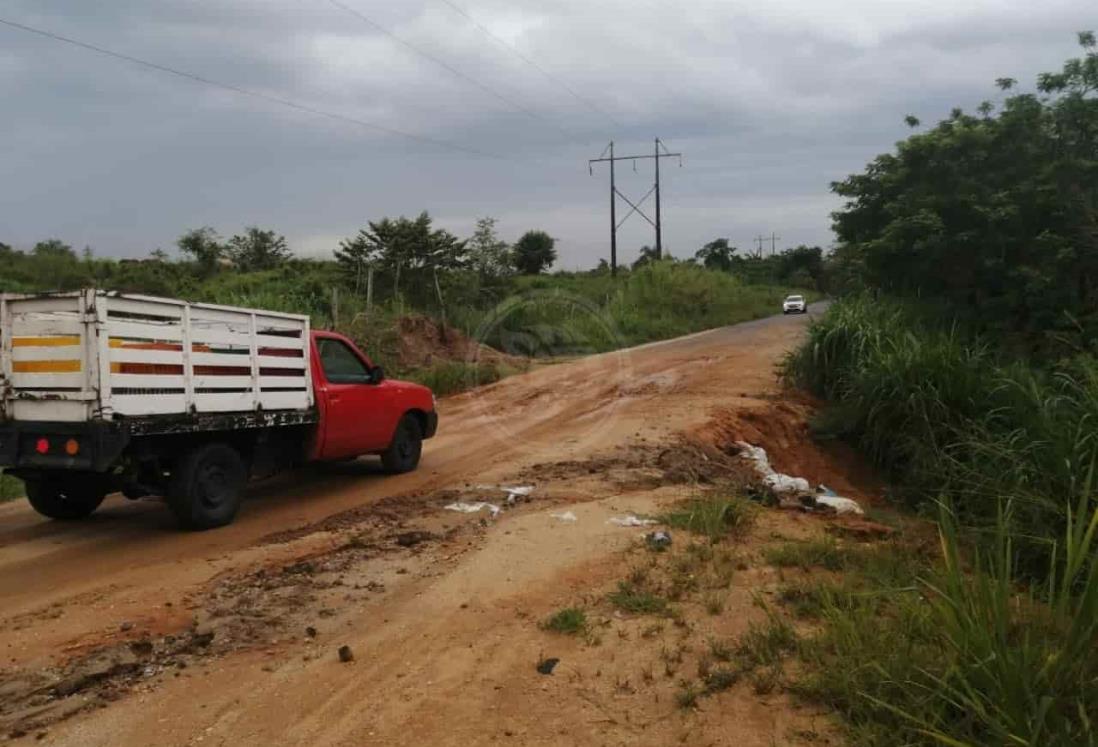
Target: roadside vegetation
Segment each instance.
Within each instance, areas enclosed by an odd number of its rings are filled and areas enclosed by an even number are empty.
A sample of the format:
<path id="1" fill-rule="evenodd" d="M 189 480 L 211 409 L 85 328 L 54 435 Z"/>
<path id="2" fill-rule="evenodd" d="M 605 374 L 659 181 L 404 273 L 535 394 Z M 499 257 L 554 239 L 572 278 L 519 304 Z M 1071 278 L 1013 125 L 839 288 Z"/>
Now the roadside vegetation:
<path id="1" fill-rule="evenodd" d="M 819 633 L 804 639 L 798 653 L 807 671 L 790 687 L 843 713 L 854 744 L 1098 745 L 1098 550 L 1094 542 L 1098 527 L 1098 294 L 1098 52 L 1093 34 L 1083 33 L 1082 56 L 1038 78 L 1038 93 L 1015 93 L 1016 80 L 997 81 L 1006 98 L 969 116 L 958 109 L 936 127 L 911 137 L 859 173 L 833 186 L 848 202 L 833 218 L 839 244 L 828 262 L 830 279 L 844 293 L 784 364 L 785 378 L 827 400 L 815 425 L 818 437 L 842 438 L 857 446 L 891 478 L 895 500 L 938 521 L 941 547 L 932 559 L 901 543 L 891 549 L 893 573 L 881 574 L 881 559 L 853 558 L 839 548 L 779 546 L 767 556 L 776 566 L 842 570 L 841 583 L 790 585 L 780 597 L 797 616 L 817 621 Z"/>

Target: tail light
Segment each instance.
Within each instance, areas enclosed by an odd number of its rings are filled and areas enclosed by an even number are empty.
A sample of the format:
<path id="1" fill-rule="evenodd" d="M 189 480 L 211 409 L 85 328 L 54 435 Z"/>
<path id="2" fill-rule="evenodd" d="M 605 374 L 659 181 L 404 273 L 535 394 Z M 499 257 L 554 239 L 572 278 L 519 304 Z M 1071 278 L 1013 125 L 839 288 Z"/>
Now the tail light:
<path id="1" fill-rule="evenodd" d="M 79 442 L 75 439 L 70 438 L 65 444 L 65 451 L 67 455 L 71 456 L 75 456 L 79 453 L 80 449 Z"/>
<path id="2" fill-rule="evenodd" d="M 44 438 L 40 438 L 36 440 L 35 449 L 38 453 L 43 455 L 48 453 L 50 449 L 50 444 L 48 439 Z"/>

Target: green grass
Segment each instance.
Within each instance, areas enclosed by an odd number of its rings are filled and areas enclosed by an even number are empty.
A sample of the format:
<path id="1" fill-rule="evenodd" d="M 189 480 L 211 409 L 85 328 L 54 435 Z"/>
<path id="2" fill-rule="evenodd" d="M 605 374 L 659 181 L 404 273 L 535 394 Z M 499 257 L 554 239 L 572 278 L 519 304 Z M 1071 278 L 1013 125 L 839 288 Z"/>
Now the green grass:
<path id="1" fill-rule="evenodd" d="M 545 630 L 571 635 L 577 635 L 586 631 L 588 626 L 587 616 L 584 610 L 572 607 L 559 610 L 544 621 L 540 627 Z"/>
<path id="2" fill-rule="evenodd" d="M 765 548 L 763 552 L 764 559 L 772 565 L 779 567 L 797 567 L 807 569 L 818 567 L 833 571 L 843 570 L 847 566 L 850 554 L 831 537 L 817 540 L 789 542 Z"/>
<path id="3" fill-rule="evenodd" d="M 883 570 L 872 563 L 851 564 L 842 583 L 833 585 L 818 597 L 819 633 L 802 641 L 799 650 L 806 672 L 791 685 L 799 695 L 842 712 L 852 745 L 1025 745 L 1059 747 L 1097 744 L 1098 682 L 1098 576 L 1095 559 L 1098 512 L 1090 501 L 1082 501 L 1066 512 L 1071 519 L 1058 545 L 1057 560 L 1040 584 L 1017 584 L 1017 548 L 1013 542 L 1006 503 L 990 539 L 964 558 L 955 513 L 942 508 L 940 556 L 933 565 L 916 549 L 903 561 Z M 916 566 L 922 570 L 916 588 L 897 586 Z M 903 547 L 891 546 L 889 552 L 900 553 Z"/>
<path id="4" fill-rule="evenodd" d="M 0 502 L 14 500 L 25 496 L 25 491 L 22 481 L 9 475 L 4 474 L 0 470 Z"/>
<path id="5" fill-rule="evenodd" d="M 428 368 L 414 369 L 405 374 L 406 379 L 428 386 L 437 396 L 444 396 L 493 383 L 519 371 L 519 369 L 495 363 L 469 363 L 461 361 L 444 361 Z"/>
<path id="6" fill-rule="evenodd" d="M 609 594 L 607 598 L 613 605 L 626 612 L 637 614 L 661 615 L 668 613 L 669 607 L 667 599 L 630 581 L 623 581 L 618 584 L 618 589 Z"/>
<path id="7" fill-rule="evenodd" d="M 694 498 L 679 503 L 671 510 L 660 517 L 660 521 L 671 527 L 704 536 L 714 543 L 731 534 L 743 535 L 756 523 L 758 509 L 756 505 L 742 498 L 725 496 L 717 494 Z"/>

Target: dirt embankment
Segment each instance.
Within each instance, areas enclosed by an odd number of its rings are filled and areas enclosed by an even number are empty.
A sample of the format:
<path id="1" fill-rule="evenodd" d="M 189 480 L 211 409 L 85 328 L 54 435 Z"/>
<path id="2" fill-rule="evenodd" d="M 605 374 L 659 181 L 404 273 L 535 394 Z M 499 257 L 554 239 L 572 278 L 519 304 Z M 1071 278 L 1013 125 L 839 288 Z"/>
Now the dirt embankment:
<path id="1" fill-rule="evenodd" d="M 625 518 L 659 516 L 685 498 L 736 491 L 751 478 L 729 444 L 741 438 L 767 446 L 778 468 L 870 499 L 874 483 L 845 474 L 842 460 L 800 438 L 808 405 L 776 406 L 772 364 L 802 334 L 800 319 L 776 319 L 533 371 L 442 403 L 441 434 L 429 444 L 420 472 L 394 479 L 377 476 L 367 464 L 314 472 L 259 488 L 234 526 L 206 535 L 175 535 L 153 505 L 111 499 L 102 515 L 81 528 L 45 526 L 22 507 L 0 507 L 0 599 L 7 614 L 0 636 L 9 658 L 0 674 L 0 728 L 20 740 L 77 745 L 214 744 L 561 744 L 834 744 L 828 716 L 800 706 L 783 691 L 781 678 L 753 671 L 725 677 L 719 654 L 767 616 L 756 602 L 776 590 L 781 576 L 761 559 L 764 543 L 821 532 L 834 518 L 761 509 L 756 524 L 711 546 L 676 528 L 668 551 L 653 553 Z M 542 628 L 549 615 L 569 607 L 586 611 L 585 634 L 569 635 Z M 667 601 L 667 609 L 611 601 L 622 585 Z M 446 506 L 490 501 L 503 510 L 463 514 Z M 532 485 L 530 497 L 508 505 L 504 486 Z M 723 683 L 686 704 L 682 693 Z"/>

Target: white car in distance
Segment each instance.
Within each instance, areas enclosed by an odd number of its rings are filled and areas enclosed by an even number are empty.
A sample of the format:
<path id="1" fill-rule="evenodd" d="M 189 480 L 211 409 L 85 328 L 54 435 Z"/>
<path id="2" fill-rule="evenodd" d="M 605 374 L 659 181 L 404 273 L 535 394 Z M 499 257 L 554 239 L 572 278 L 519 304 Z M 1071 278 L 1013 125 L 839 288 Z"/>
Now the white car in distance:
<path id="1" fill-rule="evenodd" d="M 808 305 L 805 299 L 802 295 L 791 295 L 786 297 L 783 303 L 783 314 L 798 313 L 807 313 L 808 309 Z"/>

